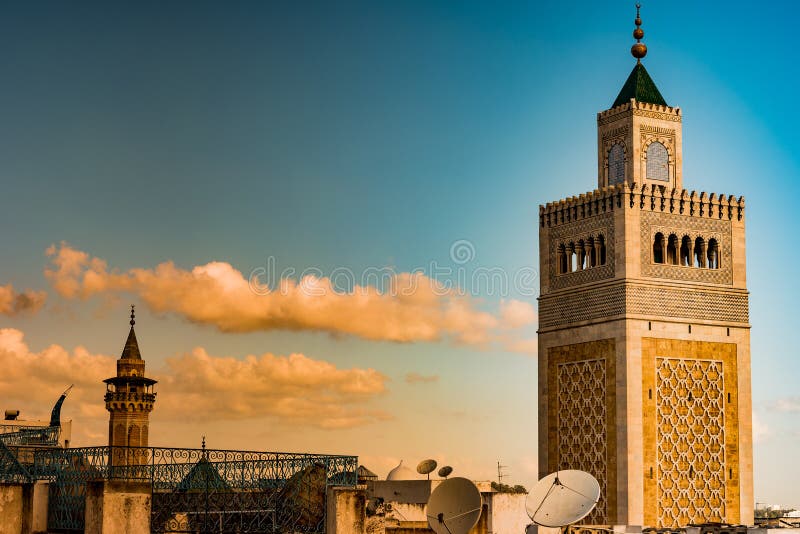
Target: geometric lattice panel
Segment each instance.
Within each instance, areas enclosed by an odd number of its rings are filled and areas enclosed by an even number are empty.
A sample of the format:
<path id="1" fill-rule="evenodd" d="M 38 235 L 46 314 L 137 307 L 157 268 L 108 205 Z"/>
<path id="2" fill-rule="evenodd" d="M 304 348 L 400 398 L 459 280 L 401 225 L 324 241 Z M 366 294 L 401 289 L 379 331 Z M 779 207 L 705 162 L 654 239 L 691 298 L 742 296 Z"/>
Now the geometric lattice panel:
<path id="1" fill-rule="evenodd" d="M 596 507 L 582 523 L 589 524 L 607 524 L 607 458 L 606 369 L 606 359 L 594 359 L 558 364 L 557 379 L 558 402 L 557 406 L 558 430 L 558 469 L 578 469 L 591 473 L 600 483 L 600 499 Z"/>
<path id="2" fill-rule="evenodd" d="M 646 152 L 646 178 L 650 180 L 669 181 L 668 154 L 666 147 L 661 143 L 656 141 L 650 144 Z"/>
<path id="3" fill-rule="evenodd" d="M 725 475 L 725 419 L 723 361 L 664 358 L 656 358 L 655 400 L 656 404 L 656 477 L 657 527 L 670 527 L 699 522 L 723 522 L 726 516 Z"/>

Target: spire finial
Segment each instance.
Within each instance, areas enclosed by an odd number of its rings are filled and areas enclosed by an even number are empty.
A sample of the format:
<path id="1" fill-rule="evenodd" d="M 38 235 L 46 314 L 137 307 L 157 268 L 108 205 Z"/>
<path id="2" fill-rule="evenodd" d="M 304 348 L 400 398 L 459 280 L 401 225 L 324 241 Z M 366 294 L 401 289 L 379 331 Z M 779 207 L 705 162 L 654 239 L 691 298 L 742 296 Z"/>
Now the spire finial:
<path id="1" fill-rule="evenodd" d="M 203 453 L 205 453 L 206 445 L 206 438 L 204 434 L 202 437 L 202 445 L 201 445 Z"/>
<path id="2" fill-rule="evenodd" d="M 645 44 L 640 41 L 644 35 L 644 31 L 640 27 L 642 23 L 640 16 L 640 10 L 641 4 L 637 3 L 636 6 L 636 16 L 635 23 L 636 27 L 633 32 L 633 36 L 636 40 L 636 43 L 632 46 L 631 51 L 632 55 L 637 59 L 637 63 L 639 63 L 641 59 L 647 55 L 647 48 Z"/>
<path id="3" fill-rule="evenodd" d="M 133 327 L 135 324 L 135 305 L 131 303 L 130 325 Z"/>

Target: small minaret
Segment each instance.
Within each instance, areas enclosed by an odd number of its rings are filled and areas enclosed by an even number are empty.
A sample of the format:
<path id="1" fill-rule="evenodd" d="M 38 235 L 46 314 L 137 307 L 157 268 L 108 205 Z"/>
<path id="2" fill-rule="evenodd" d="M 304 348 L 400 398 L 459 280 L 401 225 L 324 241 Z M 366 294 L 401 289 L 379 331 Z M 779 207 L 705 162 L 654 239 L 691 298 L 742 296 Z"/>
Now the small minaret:
<path id="1" fill-rule="evenodd" d="M 109 427 L 109 447 L 148 447 L 149 413 L 152 411 L 156 395 L 153 387 L 156 381 L 145 377 L 145 362 L 141 357 L 134 329 L 135 321 L 134 305 L 131 308 L 130 331 L 121 355 L 117 363 L 117 376 L 103 380 L 108 385 L 105 397 L 106 409 L 110 412 Z"/>

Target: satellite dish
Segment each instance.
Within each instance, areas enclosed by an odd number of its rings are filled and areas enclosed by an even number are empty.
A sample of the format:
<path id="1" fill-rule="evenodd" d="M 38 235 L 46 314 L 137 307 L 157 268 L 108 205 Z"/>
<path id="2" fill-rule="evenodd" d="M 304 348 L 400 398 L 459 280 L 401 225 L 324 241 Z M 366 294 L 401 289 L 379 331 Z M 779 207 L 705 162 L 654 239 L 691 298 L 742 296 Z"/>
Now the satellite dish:
<path id="1" fill-rule="evenodd" d="M 455 477 L 439 484 L 432 493 L 427 504 L 427 517 L 430 528 L 437 534 L 466 534 L 477 524 L 482 508 L 482 500 L 479 490 L 470 480 L 460 477 Z"/>
<path id="2" fill-rule="evenodd" d="M 598 481 L 589 473 L 577 470 L 565 470 L 550 474 L 538 481 L 526 498 L 526 511 L 533 522 L 541 526 L 550 527 L 560 527 L 572 524 L 586 517 L 595 508 L 600 496 L 600 487 Z"/>
<path id="3" fill-rule="evenodd" d="M 453 471 L 453 468 L 450 466 L 444 466 L 438 470 L 438 475 L 443 478 L 447 478 Z"/>
<path id="4" fill-rule="evenodd" d="M 428 479 L 430 478 L 429 474 L 435 470 L 437 466 L 437 462 L 432 459 L 428 459 L 420 462 L 416 468 L 418 473 L 424 475 L 428 475 Z"/>

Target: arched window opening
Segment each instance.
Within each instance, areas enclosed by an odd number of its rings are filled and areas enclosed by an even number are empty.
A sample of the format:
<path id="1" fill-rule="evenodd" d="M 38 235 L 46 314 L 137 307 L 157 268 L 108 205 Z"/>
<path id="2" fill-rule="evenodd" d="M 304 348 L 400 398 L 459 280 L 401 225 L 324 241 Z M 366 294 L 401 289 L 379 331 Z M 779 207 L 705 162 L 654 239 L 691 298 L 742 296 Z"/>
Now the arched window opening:
<path id="1" fill-rule="evenodd" d="M 594 237 L 588 237 L 587 244 L 589 252 L 589 264 L 591 268 L 597 266 L 597 254 L 596 243 Z"/>
<path id="2" fill-rule="evenodd" d="M 697 237 L 695 241 L 693 258 L 694 260 L 694 266 L 697 267 L 704 268 L 706 265 L 706 258 L 705 243 L 702 237 Z"/>
<path id="3" fill-rule="evenodd" d="M 665 249 L 664 238 L 665 240 L 663 233 L 659 232 L 654 236 L 653 249 L 653 263 L 664 264 L 664 247 Z"/>
<path id="4" fill-rule="evenodd" d="M 717 240 L 715 238 L 711 238 L 708 243 L 707 260 L 708 258 L 708 267 L 712 269 L 719 269 L 719 249 Z"/>
<path id="5" fill-rule="evenodd" d="M 605 240 L 603 234 L 597 236 L 598 252 L 598 259 L 599 265 L 606 265 L 606 253 Z"/>
<path id="6" fill-rule="evenodd" d="M 568 270 L 566 249 L 564 244 L 559 245 L 557 254 L 558 260 L 558 274 L 565 274 Z"/>
<path id="7" fill-rule="evenodd" d="M 608 181 L 609 185 L 614 185 L 622 183 L 625 181 L 625 159 L 624 150 L 622 144 L 616 143 L 611 148 L 608 153 L 608 166 L 609 170 Z"/>
<path id="8" fill-rule="evenodd" d="M 673 265 L 678 265 L 678 237 L 674 234 L 670 234 L 667 244 L 667 256 L 666 254 L 667 263 Z"/>
<path id="9" fill-rule="evenodd" d="M 570 243 L 567 250 L 569 261 L 569 272 L 576 272 L 578 267 L 577 256 L 575 247 L 575 243 Z"/>
<path id="10" fill-rule="evenodd" d="M 587 268 L 586 261 L 586 251 L 585 244 L 583 240 L 579 240 L 576 245 L 576 249 L 578 260 L 578 270 L 583 270 Z"/>
<path id="11" fill-rule="evenodd" d="M 691 266 L 691 239 L 687 236 L 683 236 L 680 249 L 680 265 L 685 266 Z"/>
<path id="12" fill-rule="evenodd" d="M 661 143 L 656 141 L 650 144 L 647 149 L 646 158 L 646 178 L 652 180 L 665 181 L 669 181 L 669 162 L 667 148 Z"/>

